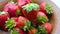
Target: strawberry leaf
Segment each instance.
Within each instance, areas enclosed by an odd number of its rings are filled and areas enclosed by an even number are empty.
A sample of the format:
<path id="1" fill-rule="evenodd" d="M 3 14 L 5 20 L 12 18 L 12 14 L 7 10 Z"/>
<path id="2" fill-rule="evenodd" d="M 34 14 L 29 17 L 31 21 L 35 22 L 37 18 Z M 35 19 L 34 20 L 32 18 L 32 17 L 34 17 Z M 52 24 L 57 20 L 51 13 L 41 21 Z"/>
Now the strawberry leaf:
<path id="1" fill-rule="evenodd" d="M 19 31 L 15 29 L 14 29 L 10 31 L 10 34 L 19 34 Z"/>
<path id="2" fill-rule="evenodd" d="M 23 29 L 25 30 L 23 31 L 29 30 L 31 26 L 31 22 L 29 21 L 24 21 L 25 25 Z"/>
<path id="3" fill-rule="evenodd" d="M 47 32 L 43 26 L 39 26 L 38 29 L 38 34 L 47 34 Z"/>
<path id="4" fill-rule="evenodd" d="M 9 31 L 10 30 L 16 25 L 14 20 L 12 19 L 8 19 L 6 22 L 5 27 L 6 25 L 6 29 L 7 27 Z"/>
<path id="5" fill-rule="evenodd" d="M 42 23 L 48 22 L 49 21 L 47 17 L 45 16 L 38 16 L 37 18 L 37 22 Z"/>
<path id="6" fill-rule="evenodd" d="M 47 12 L 47 14 L 49 14 L 53 13 L 52 8 L 48 3 L 47 3 L 45 7 L 45 9 Z"/>
<path id="7" fill-rule="evenodd" d="M 27 13 L 33 10 L 37 10 L 38 7 L 39 9 L 39 5 L 35 3 L 30 3 L 24 6 L 22 6 L 23 10 L 26 10 L 27 12 Z"/>

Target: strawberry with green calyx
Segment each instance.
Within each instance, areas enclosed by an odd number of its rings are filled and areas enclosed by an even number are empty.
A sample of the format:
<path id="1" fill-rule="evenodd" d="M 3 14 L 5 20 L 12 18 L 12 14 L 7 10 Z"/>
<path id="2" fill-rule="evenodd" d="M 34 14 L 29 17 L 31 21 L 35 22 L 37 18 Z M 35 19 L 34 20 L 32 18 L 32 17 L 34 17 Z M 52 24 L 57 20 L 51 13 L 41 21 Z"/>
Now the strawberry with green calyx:
<path id="1" fill-rule="evenodd" d="M 36 17 L 35 18 L 31 20 L 34 24 L 37 23 L 42 23 L 40 24 L 48 22 L 49 20 L 47 16 L 42 12 L 38 12 Z"/>
<path id="2" fill-rule="evenodd" d="M 44 23 L 49 21 L 48 17 L 42 12 L 38 12 L 37 15 L 37 19 L 36 17 L 37 22 Z"/>
<path id="3" fill-rule="evenodd" d="M 38 26 L 37 30 L 36 28 L 34 28 L 29 31 L 29 34 L 47 34 L 47 32 L 43 26 Z"/>
<path id="4" fill-rule="evenodd" d="M 14 0 L 11 0 L 9 3 L 4 6 L 3 11 L 7 11 L 10 15 L 10 16 L 15 17 L 15 16 L 19 16 L 21 11 L 20 10 L 17 5 L 12 1 Z"/>
<path id="5" fill-rule="evenodd" d="M 48 18 L 45 16 L 38 16 L 37 19 L 38 22 L 43 23 L 48 22 Z"/>
<path id="6" fill-rule="evenodd" d="M 23 8 L 21 7 L 29 3 L 30 2 L 31 4 L 32 0 L 18 0 L 18 7 L 21 8 Z M 28 1 L 29 1 L 29 2 L 28 3 Z"/>
<path id="7" fill-rule="evenodd" d="M 33 10 L 38 10 L 39 6 L 38 4 L 34 3 L 29 3 L 29 4 L 22 6 L 23 10 L 26 10 L 27 13 L 31 12 Z"/>
<path id="8" fill-rule="evenodd" d="M 31 28 L 33 29 L 29 30 L 29 34 L 35 34 L 39 34 L 35 32 L 37 32 L 37 29 L 35 28 Z"/>
<path id="9" fill-rule="evenodd" d="M 7 20 L 5 26 L 6 24 L 6 29 L 7 27 L 10 31 L 13 27 L 17 26 L 22 28 L 23 30 L 24 28 L 24 32 L 25 31 L 30 28 L 30 21 L 24 17 L 20 16 L 19 18 L 18 16 L 18 21 L 17 21 L 13 18 Z"/>
<path id="10" fill-rule="evenodd" d="M 8 13 L 9 12 L 0 12 L 0 25 L 3 31 L 4 29 L 6 31 L 5 25 L 5 21 L 10 17 Z"/>
<path id="11" fill-rule="evenodd" d="M 25 17 L 30 19 L 31 20 L 35 19 L 38 11 L 39 11 L 39 5 L 35 3 L 30 3 L 21 7 L 24 9 L 22 11 Z"/>
<path id="12" fill-rule="evenodd" d="M 36 33 L 41 34 L 47 34 L 47 33 L 46 29 L 42 26 L 38 26 L 38 32 Z"/>
<path id="13" fill-rule="evenodd" d="M 52 14 L 53 12 L 52 13 L 52 8 L 48 3 L 44 2 L 43 1 L 40 5 L 40 10 L 46 14 Z"/>
<path id="14" fill-rule="evenodd" d="M 17 26 L 18 26 L 22 27 L 24 31 L 29 30 L 31 26 L 31 22 L 29 20 L 24 17 L 20 16 L 18 19 L 18 21 Z"/>
<path id="15" fill-rule="evenodd" d="M 42 24 L 43 28 L 44 26 L 48 34 L 52 31 L 52 24 L 50 23 L 49 23 Z"/>
<path id="16" fill-rule="evenodd" d="M 17 27 L 13 28 L 10 32 L 10 34 L 24 34 L 24 32 L 21 28 Z"/>

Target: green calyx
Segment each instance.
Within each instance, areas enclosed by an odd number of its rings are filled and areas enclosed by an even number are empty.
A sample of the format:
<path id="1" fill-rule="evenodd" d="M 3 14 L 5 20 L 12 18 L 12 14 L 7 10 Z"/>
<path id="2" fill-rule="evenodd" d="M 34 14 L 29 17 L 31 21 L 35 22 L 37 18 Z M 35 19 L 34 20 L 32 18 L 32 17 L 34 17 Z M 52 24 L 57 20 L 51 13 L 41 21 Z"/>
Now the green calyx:
<path id="1" fill-rule="evenodd" d="M 52 8 L 48 3 L 45 5 L 45 9 L 47 12 L 47 14 L 49 14 L 53 13 Z"/>
<path id="2" fill-rule="evenodd" d="M 49 21 L 47 17 L 45 16 L 38 16 L 37 18 L 37 22 L 42 23 L 48 22 Z"/>
<path id="3" fill-rule="evenodd" d="M 29 21 L 24 21 L 25 25 L 23 28 L 24 31 L 29 30 L 31 26 L 31 22 Z"/>
<path id="4" fill-rule="evenodd" d="M 7 12 L 0 12 L 0 15 L 7 14 L 9 13 Z"/>
<path id="5" fill-rule="evenodd" d="M 47 33 L 46 29 L 42 26 L 39 26 L 38 29 L 37 33 L 40 34 L 47 34 Z"/>
<path id="6" fill-rule="evenodd" d="M 12 19 L 8 19 L 6 22 L 5 26 L 8 30 L 8 31 L 12 29 L 12 28 L 16 26 L 15 21 L 11 18 Z"/>
<path id="7" fill-rule="evenodd" d="M 16 13 L 17 17 L 19 15 L 21 11 L 18 9 Z"/>
<path id="8" fill-rule="evenodd" d="M 27 13 L 33 10 L 37 10 L 39 7 L 39 5 L 35 3 L 30 3 L 24 6 L 22 6 L 23 10 L 26 10 L 27 12 Z"/>
<path id="9" fill-rule="evenodd" d="M 19 34 L 19 31 L 15 29 L 14 29 L 10 31 L 10 34 Z"/>

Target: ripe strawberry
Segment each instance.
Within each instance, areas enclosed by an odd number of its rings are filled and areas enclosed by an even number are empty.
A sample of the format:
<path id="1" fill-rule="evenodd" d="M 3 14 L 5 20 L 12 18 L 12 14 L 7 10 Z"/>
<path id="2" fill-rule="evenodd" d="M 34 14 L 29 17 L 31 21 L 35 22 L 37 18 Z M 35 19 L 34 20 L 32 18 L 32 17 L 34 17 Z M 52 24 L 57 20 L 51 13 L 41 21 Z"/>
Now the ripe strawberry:
<path id="1" fill-rule="evenodd" d="M 42 26 L 38 26 L 37 33 L 40 34 L 47 34 L 47 33 L 46 29 Z"/>
<path id="2" fill-rule="evenodd" d="M 15 27 L 14 29 L 13 27 L 13 31 L 12 29 L 10 34 L 24 34 L 24 32 L 21 28 L 17 27 Z"/>
<path id="3" fill-rule="evenodd" d="M 43 1 L 40 5 L 40 10 L 46 14 L 51 14 L 52 13 L 52 9 L 50 5 L 48 3 L 44 2 Z"/>
<path id="4" fill-rule="evenodd" d="M 9 17 L 9 16 L 8 12 L 0 12 L 0 26 L 1 26 L 4 31 L 5 29 L 5 22 Z"/>
<path id="5" fill-rule="evenodd" d="M 37 30 L 38 29 L 34 28 L 30 30 L 29 33 L 30 34 L 36 34 Z"/>
<path id="6" fill-rule="evenodd" d="M 47 16 L 42 12 L 38 12 L 37 15 L 36 21 L 39 23 L 40 21 L 40 23 L 44 23 L 49 21 Z"/>
<path id="7" fill-rule="evenodd" d="M 10 29 L 9 30 L 16 26 L 20 27 L 24 29 L 25 32 L 27 28 L 28 30 L 30 27 L 30 21 L 24 17 L 20 16 L 19 18 L 18 16 L 18 21 L 17 21 L 13 18 L 7 20 L 6 23 L 6 28 Z"/>
<path id="8" fill-rule="evenodd" d="M 52 29 L 52 24 L 50 23 L 46 23 L 41 26 L 44 26 L 48 34 L 49 33 L 50 33 Z"/>
<path id="9" fill-rule="evenodd" d="M 18 19 L 17 26 L 21 26 L 24 30 L 25 32 L 27 28 L 28 29 L 29 29 L 31 25 L 30 21 L 24 17 L 20 16 Z"/>
<path id="10" fill-rule="evenodd" d="M 49 21 L 47 16 L 42 12 L 37 12 L 36 17 L 32 16 L 35 18 L 33 19 L 31 15 L 30 19 L 34 24 L 37 23 L 44 23 Z M 32 19 L 31 20 L 31 18 L 32 18 Z"/>
<path id="11" fill-rule="evenodd" d="M 25 5 L 28 4 L 28 1 L 31 2 L 33 1 L 31 0 L 18 0 L 18 5 L 21 9 L 22 7 L 23 6 Z"/>
<path id="12" fill-rule="evenodd" d="M 39 5 L 35 3 L 31 3 L 26 5 L 25 4 L 22 8 L 24 9 L 22 11 L 25 17 L 30 19 L 31 20 L 36 18 L 37 13 L 39 9 L 39 7 L 38 9 Z"/>
<path id="13" fill-rule="evenodd" d="M 18 7 L 15 3 L 11 1 L 12 2 L 10 2 L 4 6 L 3 11 L 7 11 L 10 15 L 11 16 L 13 17 L 18 16 L 20 15 L 20 11 Z"/>

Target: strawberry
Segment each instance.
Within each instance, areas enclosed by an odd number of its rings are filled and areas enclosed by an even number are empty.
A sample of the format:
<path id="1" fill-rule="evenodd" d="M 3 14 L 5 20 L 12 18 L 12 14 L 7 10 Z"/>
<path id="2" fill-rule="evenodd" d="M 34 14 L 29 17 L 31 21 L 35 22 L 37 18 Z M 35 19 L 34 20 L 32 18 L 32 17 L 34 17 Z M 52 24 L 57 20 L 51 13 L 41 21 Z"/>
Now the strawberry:
<path id="1" fill-rule="evenodd" d="M 36 20 L 39 24 L 40 21 L 40 23 L 44 23 L 49 21 L 48 17 L 42 12 L 38 12 L 37 15 Z"/>
<path id="2" fill-rule="evenodd" d="M 39 25 L 37 29 L 35 28 L 34 28 L 29 31 L 29 34 L 47 34 L 47 33 L 44 27 L 40 26 Z"/>
<path id="3" fill-rule="evenodd" d="M 4 31 L 5 29 L 5 22 L 9 17 L 9 16 L 8 12 L 0 12 L 0 26 L 1 26 Z"/>
<path id="4" fill-rule="evenodd" d="M 47 34 L 47 33 L 46 29 L 42 26 L 38 26 L 37 33 L 40 34 Z"/>
<path id="5" fill-rule="evenodd" d="M 36 18 L 37 13 L 39 9 L 39 5 L 35 3 L 32 3 L 25 5 L 22 7 L 24 9 L 22 11 L 25 17 L 31 20 Z"/>
<path id="6" fill-rule="evenodd" d="M 23 27 L 24 31 L 26 31 L 26 29 L 29 29 L 31 25 L 30 21 L 28 19 L 21 16 L 18 18 L 17 26 L 19 26 Z"/>
<path id="7" fill-rule="evenodd" d="M 37 14 L 35 18 L 34 19 L 31 17 L 30 16 L 31 21 L 35 24 L 36 23 L 44 23 L 49 21 L 48 17 L 42 12 L 37 12 Z M 32 19 L 31 20 L 31 18 L 32 18 Z"/>
<path id="8" fill-rule="evenodd" d="M 24 32 L 21 28 L 17 27 L 13 28 L 10 32 L 10 34 L 24 34 Z"/>
<path id="9" fill-rule="evenodd" d="M 49 33 L 52 31 L 52 24 L 50 23 L 46 23 L 42 25 L 44 28 L 45 26 L 45 28 L 48 34 Z"/>
<path id="10" fill-rule="evenodd" d="M 4 6 L 3 11 L 7 11 L 10 15 L 11 16 L 13 17 L 21 15 L 20 14 L 20 10 L 16 4 L 14 2 L 10 1 L 9 3 Z"/>
<path id="11" fill-rule="evenodd" d="M 23 6 L 25 5 L 28 4 L 28 1 L 31 2 L 33 1 L 31 0 L 18 0 L 18 5 L 21 9 L 22 7 Z"/>
<path id="12" fill-rule="evenodd" d="M 47 3 L 46 2 L 42 2 L 40 5 L 40 10 L 46 14 L 50 14 L 53 13 L 52 10 L 51 6 Z"/>
<path id="13" fill-rule="evenodd" d="M 30 30 L 29 33 L 30 34 L 36 34 L 37 30 L 38 29 L 34 28 Z"/>
<path id="14" fill-rule="evenodd" d="M 34 28 L 29 31 L 29 34 L 47 34 L 47 32 L 43 26 L 38 26 L 37 30 L 36 28 Z"/>
<path id="15" fill-rule="evenodd" d="M 34 19 L 32 19 L 32 22 L 36 23 L 35 22 L 37 22 L 40 21 L 39 18 L 42 18 L 38 16 L 47 16 L 43 12 L 37 12 L 37 14 L 36 17 Z M 39 17 L 39 18 L 38 17 Z M 43 18 L 44 19 L 44 18 Z M 41 19 L 42 20 L 42 19 Z"/>
<path id="16" fill-rule="evenodd" d="M 18 21 L 15 20 L 15 18 L 12 18 L 7 20 L 5 26 L 6 24 L 6 29 L 7 27 L 10 31 L 13 27 L 17 26 L 20 27 L 24 29 L 25 32 L 27 28 L 28 30 L 30 27 L 30 21 L 24 17 L 20 16 L 19 18 L 18 16 Z"/>

